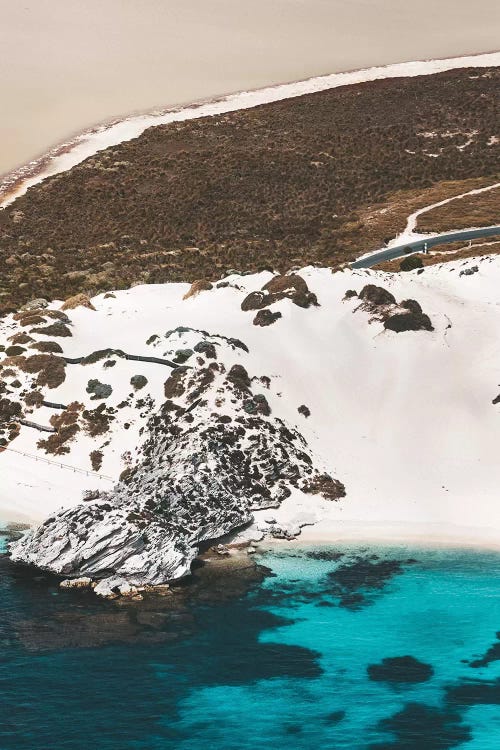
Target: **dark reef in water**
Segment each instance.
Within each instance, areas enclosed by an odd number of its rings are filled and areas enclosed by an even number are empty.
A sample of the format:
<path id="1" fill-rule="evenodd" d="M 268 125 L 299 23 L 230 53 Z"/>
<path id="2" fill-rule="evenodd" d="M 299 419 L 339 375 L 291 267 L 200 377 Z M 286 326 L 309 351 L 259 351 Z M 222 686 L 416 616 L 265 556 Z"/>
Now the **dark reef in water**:
<path id="1" fill-rule="evenodd" d="M 404 656 L 400 657 L 388 657 L 383 659 L 381 663 L 368 665 L 367 671 L 370 680 L 399 684 L 408 684 L 424 682 L 430 679 L 434 672 L 433 668 L 429 665 L 421 662 L 412 656 Z"/>
<path id="2" fill-rule="evenodd" d="M 384 588 L 392 578 L 404 572 L 404 565 L 413 564 L 413 560 L 400 561 L 391 559 L 380 559 L 375 555 L 368 557 L 358 557 L 352 562 L 347 562 L 328 574 L 328 579 L 330 586 L 330 593 L 339 600 L 339 606 L 354 610 L 359 609 L 371 603 L 374 599 Z"/>
<path id="3" fill-rule="evenodd" d="M 369 750 L 445 750 L 456 747 L 472 738 L 470 728 L 463 724 L 460 714 L 451 709 L 441 709 L 418 703 L 407 703 L 403 709 L 392 716 L 379 722 L 378 728 L 393 734 L 395 738 L 389 741 L 369 744 Z"/>
<path id="4" fill-rule="evenodd" d="M 474 660 L 470 662 L 470 667 L 474 668 L 478 668 L 487 666 L 492 662 L 500 660 L 500 631 L 496 633 L 497 640 L 486 652 L 481 658 Z"/>

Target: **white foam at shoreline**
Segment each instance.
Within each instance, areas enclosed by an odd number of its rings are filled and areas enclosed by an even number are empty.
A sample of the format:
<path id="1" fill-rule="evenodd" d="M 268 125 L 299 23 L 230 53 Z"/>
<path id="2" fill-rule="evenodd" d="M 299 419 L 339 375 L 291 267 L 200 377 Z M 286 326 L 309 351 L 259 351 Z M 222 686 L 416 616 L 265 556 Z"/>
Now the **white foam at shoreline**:
<path id="1" fill-rule="evenodd" d="M 343 73 L 335 73 L 292 83 L 278 85 L 252 91 L 244 91 L 215 100 L 193 104 L 185 107 L 151 112 L 147 114 L 136 115 L 86 131 L 69 142 L 62 144 L 43 156 L 6 176 L 0 184 L 0 196 L 5 196 L 0 204 L 3 209 L 32 187 L 46 178 L 68 170 L 101 150 L 137 137 L 149 127 L 217 115 L 338 87 L 389 78 L 412 77 L 437 73 L 455 69 L 471 67 L 491 67 L 500 65 L 500 52 L 436 60 L 427 60 L 393 64 Z"/>

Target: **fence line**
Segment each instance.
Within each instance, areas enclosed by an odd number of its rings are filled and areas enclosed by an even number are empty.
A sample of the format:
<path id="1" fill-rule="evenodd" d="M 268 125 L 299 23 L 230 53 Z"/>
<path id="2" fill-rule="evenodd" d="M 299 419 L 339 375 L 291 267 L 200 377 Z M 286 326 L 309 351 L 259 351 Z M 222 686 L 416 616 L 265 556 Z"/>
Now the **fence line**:
<path id="1" fill-rule="evenodd" d="M 0 453 L 4 451 L 8 451 L 39 461 L 50 464 L 56 465 L 61 468 L 73 471 L 75 473 L 85 474 L 87 476 L 95 476 L 112 482 L 116 481 L 113 478 L 90 470 L 83 469 L 59 462 L 37 455 L 24 452 L 4 446 L 5 447 L 0 448 Z"/>
<path id="2" fill-rule="evenodd" d="M 94 352 L 89 355 L 80 357 L 72 358 L 61 355 L 63 360 L 68 364 L 89 364 L 86 361 L 97 355 L 100 355 L 100 359 L 96 359 L 94 363 L 99 361 L 105 357 L 116 356 L 129 360 L 152 363 L 169 366 L 174 369 L 178 368 L 182 365 L 167 359 L 150 356 L 144 356 L 128 354 L 118 349 L 108 349 Z"/>
<path id="3" fill-rule="evenodd" d="M 23 419 L 19 419 L 18 422 L 22 425 L 33 428 L 38 430 L 38 431 L 51 433 L 53 434 L 57 432 L 56 427 L 42 425 L 38 423 L 29 420 Z"/>

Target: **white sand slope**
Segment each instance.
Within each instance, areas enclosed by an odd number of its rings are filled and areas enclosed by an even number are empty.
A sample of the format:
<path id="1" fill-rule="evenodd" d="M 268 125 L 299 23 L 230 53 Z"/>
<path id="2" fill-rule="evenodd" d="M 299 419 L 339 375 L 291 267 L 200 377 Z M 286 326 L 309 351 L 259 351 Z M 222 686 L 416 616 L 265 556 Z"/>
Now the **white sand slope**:
<path id="1" fill-rule="evenodd" d="M 259 289 L 272 274 L 228 277 L 231 286 L 213 289 L 183 301 L 188 284 L 139 286 L 106 299 L 101 295 L 93 300 L 97 312 L 82 308 L 71 311 L 73 337 L 59 340 L 66 356 L 80 356 L 108 346 L 136 354 L 171 357 L 178 346 L 191 346 L 197 337 L 191 333 L 165 340 L 164 333 L 180 325 L 240 339 L 250 348 L 248 354 L 236 350 L 225 363 L 228 368 L 238 361 L 252 374 L 269 376 L 272 384 L 265 393 L 274 413 L 298 428 L 325 469 L 345 484 L 347 496 L 336 504 L 297 491 L 277 510 L 257 512 L 258 525 L 271 515 L 281 522 L 316 522 L 302 531 L 304 539 L 371 538 L 415 538 L 493 544 L 500 538 L 499 485 L 500 406 L 491 403 L 500 392 L 500 256 L 488 256 L 429 267 L 422 273 L 392 274 L 362 270 L 333 273 L 328 269 L 305 268 L 300 273 L 321 305 L 304 310 L 286 299 L 271 306 L 283 317 L 264 329 L 251 324 L 256 312 L 243 312 L 239 306 L 247 293 Z M 105 404 L 115 406 L 131 393 L 130 377 L 138 372 L 147 376 L 149 385 L 133 397 L 129 406 L 118 411 L 110 433 L 95 439 L 80 434 L 70 445 L 71 452 L 59 460 L 82 469 L 90 469 L 89 451 L 105 443 L 102 473 L 115 479 L 127 464 L 121 457 L 144 439 L 139 432 L 149 414 L 163 402 L 163 383 L 170 373 L 169 367 L 119 360 L 114 367 L 105 369 L 102 361 L 90 366 L 68 365 L 66 382 L 44 396 L 65 403 L 76 399 L 92 409 L 101 402 L 91 402 L 84 389 L 90 377 L 112 385 L 114 391 Z M 67 506 L 80 502 L 82 488 L 111 487 L 108 479 L 81 475 L 7 451 L 0 453 L 0 520 L 39 520 L 62 505 Z M 366 283 L 378 284 L 391 291 L 398 301 L 414 297 L 433 321 L 435 331 L 390 332 L 359 307 L 359 299 L 342 300 L 347 289 L 359 292 Z M 11 448 L 33 454 L 41 434 L 25 426 Z M 19 328 L 9 317 L 0 326 L 0 344 Z M 53 411 L 41 406 L 31 418 L 46 425 Z M 150 394 L 153 406 L 144 411 L 135 407 L 138 398 Z M 311 410 L 308 419 L 296 411 L 303 403 Z M 459 273 L 475 265 L 480 269 L 470 276 Z M 160 340 L 146 345 L 151 334 L 159 334 Z"/>

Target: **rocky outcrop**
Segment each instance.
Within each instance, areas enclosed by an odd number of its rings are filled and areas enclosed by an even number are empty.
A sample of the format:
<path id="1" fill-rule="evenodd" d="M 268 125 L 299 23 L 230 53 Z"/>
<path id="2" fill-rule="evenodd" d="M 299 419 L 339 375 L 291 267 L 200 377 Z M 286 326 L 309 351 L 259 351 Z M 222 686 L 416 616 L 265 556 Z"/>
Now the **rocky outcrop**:
<path id="1" fill-rule="evenodd" d="M 384 288 L 373 284 L 364 285 L 358 296 L 361 301 L 360 308 L 372 315 L 372 320 L 377 320 L 383 323 L 384 328 L 398 333 L 408 331 L 433 331 L 434 327 L 428 315 L 423 313 L 420 303 L 413 299 L 406 299 L 398 304 L 393 294 Z M 351 289 L 344 295 L 344 301 L 354 298 L 355 294 L 351 294 Z"/>
<path id="2" fill-rule="evenodd" d="M 338 497 L 344 494 L 343 486 L 317 468 L 304 438 L 272 413 L 265 397 L 253 388 L 258 379 L 250 377 L 242 365 L 236 364 L 228 371 L 214 362 L 197 370 L 180 368 L 172 373 L 165 387 L 167 401 L 148 422 L 148 436 L 140 451 L 140 459 L 112 490 L 55 515 L 10 547 L 13 561 L 35 565 L 69 579 L 91 578 L 99 581 L 94 591 L 107 595 L 115 590 L 121 593 L 138 586 L 162 583 L 188 574 L 201 542 L 218 538 L 250 522 L 253 510 L 278 506 L 291 493 L 291 487 L 308 492 L 321 492 L 331 499 L 333 486 Z"/>
<path id="3" fill-rule="evenodd" d="M 261 310 L 268 307 L 272 304 L 286 298 L 290 299 L 293 303 L 300 307 L 307 308 L 311 306 L 318 306 L 318 301 L 316 295 L 310 291 L 305 280 L 297 274 L 291 273 L 292 274 L 280 275 L 275 276 L 263 286 L 261 290 L 255 291 L 248 294 L 241 303 L 242 311 Z M 267 325 L 270 323 L 260 323 L 257 316 L 254 321 L 256 325 Z"/>

